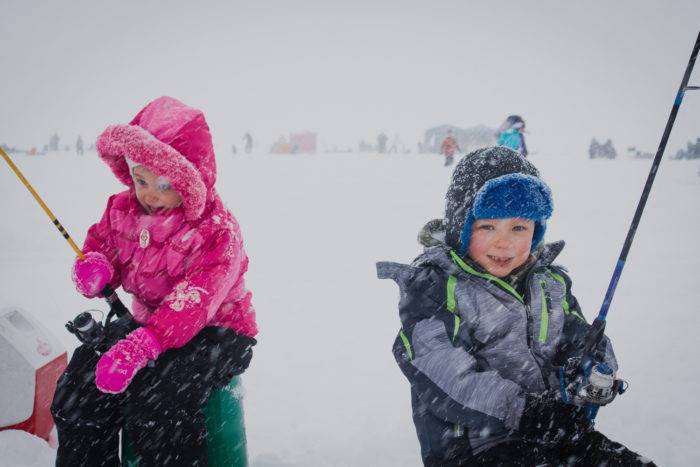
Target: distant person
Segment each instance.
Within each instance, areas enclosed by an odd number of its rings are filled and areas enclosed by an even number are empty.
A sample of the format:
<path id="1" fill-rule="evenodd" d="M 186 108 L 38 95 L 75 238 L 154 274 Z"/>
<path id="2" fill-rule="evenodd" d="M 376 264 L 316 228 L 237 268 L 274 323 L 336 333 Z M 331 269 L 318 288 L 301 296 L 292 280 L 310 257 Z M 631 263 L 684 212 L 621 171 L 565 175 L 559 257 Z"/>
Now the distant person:
<path id="1" fill-rule="evenodd" d="M 250 133 L 246 132 L 243 139 L 244 139 L 244 150 L 246 154 L 250 154 L 252 152 L 253 144 L 253 139 Z"/>
<path id="2" fill-rule="evenodd" d="M 528 151 L 526 146 L 524 134 L 525 128 L 525 123 L 521 116 L 517 115 L 509 115 L 496 134 L 497 138 L 498 138 L 497 145 L 507 147 L 514 150 L 524 157 L 527 157 Z"/>
<path id="3" fill-rule="evenodd" d="M 80 135 L 79 135 L 76 142 L 76 154 L 81 156 L 84 155 L 84 150 L 83 141 Z"/>
<path id="4" fill-rule="evenodd" d="M 597 158 L 600 150 L 600 143 L 594 138 L 592 138 L 592 139 L 589 146 L 588 152 L 591 159 Z"/>
<path id="5" fill-rule="evenodd" d="M 232 154 L 236 155 L 238 152 L 237 146 L 235 145 L 236 144 L 232 145 Z"/>
<path id="6" fill-rule="evenodd" d="M 395 137 L 392 142 L 392 145 L 389 147 L 388 152 L 389 153 L 398 153 L 399 139 L 398 135 L 395 135 Z"/>
<path id="7" fill-rule="evenodd" d="M 454 159 L 454 155 L 457 151 L 461 151 L 455 138 L 454 138 L 452 130 L 448 130 L 447 137 L 443 141 L 439 152 L 445 156 L 445 161 L 444 166 L 449 166 L 453 163 Z"/>
<path id="8" fill-rule="evenodd" d="M 610 159 L 615 159 L 617 155 L 617 153 L 615 149 L 611 140 L 612 139 L 607 139 L 607 141 L 601 146 L 600 150 L 602 157 L 604 157 Z"/>
<path id="9" fill-rule="evenodd" d="M 52 151 L 58 151 L 59 149 L 60 140 L 59 136 L 55 133 L 50 137 L 49 146 L 49 150 Z"/>
<path id="10" fill-rule="evenodd" d="M 385 133 L 381 132 L 377 137 L 377 149 L 379 153 L 386 153 L 386 146 L 388 138 Z"/>

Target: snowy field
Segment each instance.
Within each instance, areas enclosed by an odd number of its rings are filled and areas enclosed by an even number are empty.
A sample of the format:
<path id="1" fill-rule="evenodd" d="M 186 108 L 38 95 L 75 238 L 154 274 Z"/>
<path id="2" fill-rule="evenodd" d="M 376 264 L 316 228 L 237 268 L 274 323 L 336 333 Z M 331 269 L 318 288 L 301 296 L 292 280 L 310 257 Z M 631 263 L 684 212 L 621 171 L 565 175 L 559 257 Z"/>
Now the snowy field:
<path id="1" fill-rule="evenodd" d="M 415 235 L 426 220 L 443 215 L 443 198 L 450 174 L 437 155 L 396 155 L 232 156 L 220 148 L 218 191 L 240 222 L 251 261 L 247 280 L 253 293 L 261 332 L 250 370 L 244 375 L 246 420 L 249 455 L 253 467 L 350 466 L 420 466 L 419 448 L 412 423 L 408 385 L 394 362 L 390 349 L 399 325 L 397 309 L 398 290 L 394 282 L 376 280 L 374 263 L 380 260 L 409 261 L 420 252 Z M 698 249 L 700 181 L 697 162 L 663 161 L 608 318 L 608 335 L 612 338 L 621 366 L 620 376 L 630 381 L 630 391 L 600 413 L 597 424 L 602 432 L 665 466 L 700 465 L 700 453 L 695 444 L 700 436 L 700 410 L 695 397 L 699 385 L 697 332 L 700 322 L 700 274 Z M 555 210 L 546 239 L 565 239 L 569 243 L 558 261 L 570 268 L 575 292 L 589 320 L 597 313 L 651 162 L 646 160 L 589 161 L 583 153 L 532 156 L 555 193 Z M 69 350 L 77 344 L 62 325 L 85 308 L 105 307 L 102 302 L 85 300 L 76 293 L 68 275 L 74 254 L 3 162 L 0 169 L 0 306 L 20 306 L 39 316 Z M 64 153 L 40 157 L 14 156 L 16 162 L 79 245 L 89 225 L 99 219 L 108 195 L 122 188 L 93 152 L 81 158 Z M 0 433 L 0 465 L 51 465 L 50 456 L 37 456 L 35 444 L 8 433 Z M 3 403 L 12 395 L 2 394 Z"/>

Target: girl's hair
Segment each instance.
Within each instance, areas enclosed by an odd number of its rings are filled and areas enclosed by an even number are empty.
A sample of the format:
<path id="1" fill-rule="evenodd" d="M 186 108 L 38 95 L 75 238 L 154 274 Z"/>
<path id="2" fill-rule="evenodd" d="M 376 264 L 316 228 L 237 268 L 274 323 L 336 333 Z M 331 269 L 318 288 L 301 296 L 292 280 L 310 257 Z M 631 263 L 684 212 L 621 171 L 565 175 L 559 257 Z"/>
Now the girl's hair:
<path id="1" fill-rule="evenodd" d="M 133 172 L 134 168 L 138 167 L 140 164 L 137 163 L 126 157 L 124 157 L 124 159 L 128 165 L 130 174 L 133 175 Z"/>
<path id="2" fill-rule="evenodd" d="M 172 188 L 172 185 L 169 178 L 162 176 L 157 176 L 158 189 L 161 191 L 166 191 Z M 134 172 L 135 168 L 143 166 L 142 164 L 137 163 L 126 157 L 124 158 L 129 168 L 130 173 L 132 177 L 135 175 Z"/>

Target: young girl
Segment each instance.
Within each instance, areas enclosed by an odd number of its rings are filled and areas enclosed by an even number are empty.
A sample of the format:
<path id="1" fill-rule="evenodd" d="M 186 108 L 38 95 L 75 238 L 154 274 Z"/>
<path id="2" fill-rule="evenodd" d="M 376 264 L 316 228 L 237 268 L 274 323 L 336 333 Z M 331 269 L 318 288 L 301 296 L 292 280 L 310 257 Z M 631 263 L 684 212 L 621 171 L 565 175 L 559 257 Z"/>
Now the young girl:
<path id="1" fill-rule="evenodd" d="M 564 403 L 562 397 L 573 395 L 561 390 L 558 369 L 580 354 L 588 326 L 571 291 L 571 280 L 563 268 L 551 264 L 563 248 L 563 242 L 543 245 L 546 222 L 553 210 L 550 191 L 532 164 L 509 148 L 498 147 L 479 150 L 463 158 L 456 168 L 446 196 L 446 219 L 429 222 L 418 237 L 427 249 L 410 266 L 394 263 L 378 263 L 379 278 L 393 278 L 401 288 L 399 307 L 402 328 L 394 344 L 395 359 L 411 384 L 413 414 L 425 466 L 490 465 L 641 465 L 650 462 L 596 431 L 584 411 L 582 400 L 574 400 L 579 405 Z M 617 365 L 609 339 L 604 337 L 596 352 L 595 359 L 616 371 Z M 611 402 L 619 386 L 615 381 L 615 391 L 604 403 Z"/>
<path id="2" fill-rule="evenodd" d="M 101 220 L 90 228 L 83 249 L 87 259 L 76 261 L 72 272 L 77 289 L 87 297 L 96 297 L 107 284 L 133 294 L 132 313 L 139 327 L 99 356 L 89 346 L 78 347 L 58 384 L 52 408 L 59 436 L 58 466 L 118 466 L 118 434 L 125 422 L 143 465 L 207 465 L 206 429 L 201 407 L 214 389 L 224 387 L 234 375 L 242 373 L 250 362 L 257 329 L 250 294 L 243 282 L 248 263 L 237 222 L 223 204 L 214 188 L 216 176 L 215 158 L 209 129 L 202 112 L 169 97 L 162 97 L 148 104 L 128 125 L 111 125 L 99 137 L 96 145 L 100 156 L 128 189 L 110 197 Z"/>

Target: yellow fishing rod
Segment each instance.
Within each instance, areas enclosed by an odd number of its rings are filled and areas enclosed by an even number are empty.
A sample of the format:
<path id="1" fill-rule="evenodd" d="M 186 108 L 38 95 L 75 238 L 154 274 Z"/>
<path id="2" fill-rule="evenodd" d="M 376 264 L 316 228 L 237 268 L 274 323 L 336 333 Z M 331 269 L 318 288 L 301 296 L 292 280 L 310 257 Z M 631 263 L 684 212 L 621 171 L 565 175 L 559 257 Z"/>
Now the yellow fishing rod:
<path id="1" fill-rule="evenodd" d="M 75 243 L 68 233 L 19 169 L 14 163 L 4 150 L 0 146 L 0 154 L 20 180 L 32 195 L 77 255 L 81 260 L 85 260 L 85 255 Z M 112 312 L 117 313 L 115 314 L 120 317 L 130 313 L 123 304 L 116 293 L 108 283 L 100 293 L 106 300 L 110 306 Z"/>
<path id="2" fill-rule="evenodd" d="M 19 169 L 14 163 L 4 150 L 0 146 L 0 153 L 10 167 L 32 195 L 66 240 L 81 260 L 86 259 L 83 253 L 78 247 L 68 233 L 45 203 Z"/>

